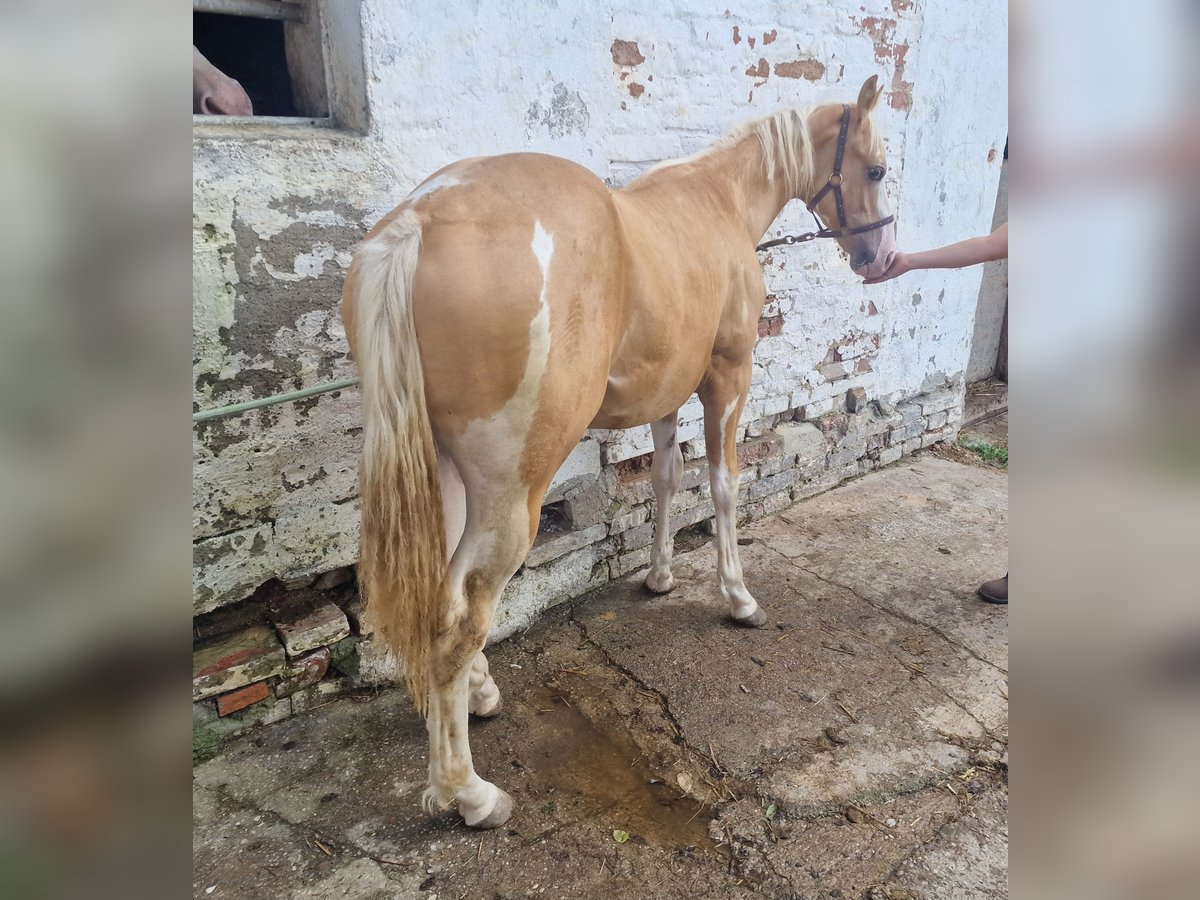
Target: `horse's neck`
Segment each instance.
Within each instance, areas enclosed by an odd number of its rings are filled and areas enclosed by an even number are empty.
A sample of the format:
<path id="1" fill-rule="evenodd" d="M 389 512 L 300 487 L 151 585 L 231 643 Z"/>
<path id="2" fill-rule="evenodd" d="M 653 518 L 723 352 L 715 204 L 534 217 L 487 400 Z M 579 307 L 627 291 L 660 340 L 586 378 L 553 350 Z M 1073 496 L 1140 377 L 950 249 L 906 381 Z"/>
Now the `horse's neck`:
<path id="1" fill-rule="evenodd" d="M 752 134 L 731 145 L 712 149 L 685 162 L 666 166 L 650 173 L 629 186 L 630 192 L 640 195 L 650 203 L 659 197 L 676 196 L 682 191 L 685 196 L 706 197 L 706 206 L 713 207 L 724 217 L 741 223 L 756 245 L 790 199 L 781 176 L 768 181 L 763 162 L 762 149 L 758 138 Z"/>

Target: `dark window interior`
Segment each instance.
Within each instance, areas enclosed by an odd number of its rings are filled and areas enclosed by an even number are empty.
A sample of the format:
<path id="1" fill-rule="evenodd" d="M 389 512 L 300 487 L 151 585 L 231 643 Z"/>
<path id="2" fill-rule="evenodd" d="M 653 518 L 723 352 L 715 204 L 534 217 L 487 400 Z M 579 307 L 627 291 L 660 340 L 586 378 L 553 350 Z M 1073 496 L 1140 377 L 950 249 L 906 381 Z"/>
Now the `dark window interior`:
<path id="1" fill-rule="evenodd" d="M 283 22 L 245 17 L 193 12 L 193 44 L 215 67 L 239 82 L 250 97 L 256 115 L 293 117 L 299 115 L 294 101 L 285 52 Z"/>

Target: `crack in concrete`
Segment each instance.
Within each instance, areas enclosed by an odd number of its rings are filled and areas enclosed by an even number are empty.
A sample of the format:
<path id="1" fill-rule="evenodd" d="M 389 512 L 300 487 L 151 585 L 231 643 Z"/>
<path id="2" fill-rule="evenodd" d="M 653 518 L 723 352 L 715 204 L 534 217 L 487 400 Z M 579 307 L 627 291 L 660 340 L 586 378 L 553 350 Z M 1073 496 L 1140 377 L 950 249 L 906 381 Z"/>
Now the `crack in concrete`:
<path id="1" fill-rule="evenodd" d="M 937 626 L 922 622 L 895 610 L 890 609 L 872 601 L 854 589 L 798 564 L 794 560 L 790 560 L 793 566 L 827 584 L 847 591 L 876 610 L 887 615 L 891 615 L 917 627 L 925 628 L 936 634 L 952 646 L 962 650 L 975 659 L 1008 676 L 1007 670 L 980 656 L 968 647 L 952 639 Z M 926 677 L 926 682 L 944 696 L 980 727 L 986 735 L 996 742 L 1007 743 L 1003 738 L 992 731 L 984 722 L 944 688 Z M 787 559 L 781 552 L 774 548 L 769 549 Z"/>
<path id="2" fill-rule="evenodd" d="M 959 700 L 952 695 L 944 688 L 928 679 L 926 679 L 928 684 L 943 695 L 973 721 L 977 723 L 985 734 L 994 741 L 1007 745 L 1007 740 L 993 732 L 981 719 L 972 712 Z"/>
<path id="3" fill-rule="evenodd" d="M 615 660 L 605 647 L 592 637 L 583 621 L 575 618 L 573 622 L 578 629 L 585 643 L 594 648 L 599 652 L 608 666 L 626 676 L 641 688 L 656 698 L 662 710 L 674 727 L 681 740 L 681 745 L 692 752 L 704 756 L 688 743 L 682 726 L 670 708 L 669 702 L 664 692 L 653 687 L 632 671 Z"/>
<path id="4" fill-rule="evenodd" d="M 671 723 L 678 736 L 678 746 L 698 760 L 710 763 L 723 776 L 719 779 L 735 798 L 759 794 L 754 783 L 732 772 L 713 755 L 698 748 L 689 742 L 682 725 L 671 709 L 669 701 L 664 692 L 651 686 L 641 677 L 614 659 L 607 649 L 590 635 L 584 622 L 578 619 L 572 619 L 585 643 L 600 653 L 606 665 L 628 678 L 643 691 L 655 697 L 662 712 Z M 720 796 L 710 804 L 698 797 L 693 799 L 712 807 L 730 798 Z"/>
<path id="5" fill-rule="evenodd" d="M 795 568 L 812 576 L 829 585 L 846 591 L 883 614 L 894 617 L 917 627 L 931 631 L 953 646 L 962 650 L 980 662 L 1008 676 L 1007 669 L 992 662 L 981 656 L 969 647 L 952 638 L 938 626 L 917 619 L 901 611 L 884 606 L 868 598 L 852 587 L 838 582 L 802 565 L 795 559 L 789 556 L 764 540 L 763 545 Z"/>
<path id="6" fill-rule="evenodd" d="M 976 812 L 985 794 L 967 795 L 969 799 L 965 803 L 961 799 L 956 808 L 956 814 L 950 815 L 933 828 L 933 821 L 929 821 L 928 837 L 913 847 L 894 864 L 887 874 L 887 881 L 896 884 L 900 883 L 900 872 L 903 867 L 938 842 L 941 830 L 952 824 L 963 824 L 974 836 L 981 845 L 985 845 L 989 836 L 963 822 Z M 1002 789 L 1007 793 L 1007 779 Z M 1007 830 L 1004 838 L 1007 845 Z"/>

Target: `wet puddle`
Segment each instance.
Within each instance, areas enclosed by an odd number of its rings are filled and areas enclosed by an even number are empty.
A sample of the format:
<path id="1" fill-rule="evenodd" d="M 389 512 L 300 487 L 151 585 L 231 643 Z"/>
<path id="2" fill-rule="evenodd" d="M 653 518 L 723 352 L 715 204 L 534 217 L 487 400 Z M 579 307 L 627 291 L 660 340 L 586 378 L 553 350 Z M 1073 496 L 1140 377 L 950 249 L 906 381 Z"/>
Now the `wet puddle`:
<path id="1" fill-rule="evenodd" d="M 534 700 L 537 711 L 533 725 L 539 732 L 531 743 L 536 749 L 523 763 L 536 782 L 553 787 L 542 808 L 552 805 L 566 813 L 572 806 L 608 829 L 629 832 L 630 840 L 675 850 L 715 851 L 715 845 L 707 831 L 714 812 L 711 806 L 681 795 L 673 772 L 655 772 L 619 720 L 597 723 L 581 711 L 579 699 L 566 692 L 539 691 Z"/>

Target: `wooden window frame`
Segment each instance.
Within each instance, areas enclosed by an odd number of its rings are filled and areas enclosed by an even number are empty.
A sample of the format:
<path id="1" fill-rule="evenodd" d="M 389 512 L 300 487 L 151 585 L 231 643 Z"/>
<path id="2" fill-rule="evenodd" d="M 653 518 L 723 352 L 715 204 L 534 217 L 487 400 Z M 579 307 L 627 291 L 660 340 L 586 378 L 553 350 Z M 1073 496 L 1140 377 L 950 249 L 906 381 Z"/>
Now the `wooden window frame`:
<path id="1" fill-rule="evenodd" d="M 298 106 L 314 112 L 304 116 L 215 116 L 193 115 L 193 136 L 199 138 L 307 137 L 366 134 L 368 123 L 360 4 L 351 0 L 193 0 L 194 11 L 283 21 L 288 72 Z"/>

